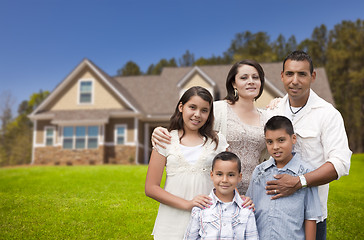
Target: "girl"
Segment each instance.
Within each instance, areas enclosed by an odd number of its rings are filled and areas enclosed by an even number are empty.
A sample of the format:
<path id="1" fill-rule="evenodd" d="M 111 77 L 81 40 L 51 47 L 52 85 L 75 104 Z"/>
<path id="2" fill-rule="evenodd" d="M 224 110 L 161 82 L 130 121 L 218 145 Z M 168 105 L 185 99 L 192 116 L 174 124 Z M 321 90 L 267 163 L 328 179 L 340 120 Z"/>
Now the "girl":
<path id="1" fill-rule="evenodd" d="M 192 87 L 184 93 L 176 107 L 175 111 L 170 120 L 170 126 L 168 130 L 171 137 L 171 144 L 165 144 L 164 148 L 158 147 L 153 149 L 150 159 L 146 180 L 145 189 L 146 195 L 160 202 L 159 210 L 153 231 L 154 239 L 183 239 L 184 233 L 189 221 L 191 209 L 196 206 L 202 208 L 209 207 L 211 198 L 207 197 L 213 186 L 209 176 L 211 169 L 212 160 L 217 153 L 225 151 L 228 146 L 224 137 L 213 130 L 213 124 L 214 120 L 213 111 L 213 98 L 207 90 L 201 87 Z M 164 189 L 160 187 L 161 181 L 163 175 L 164 167 L 166 167 L 166 181 Z"/>

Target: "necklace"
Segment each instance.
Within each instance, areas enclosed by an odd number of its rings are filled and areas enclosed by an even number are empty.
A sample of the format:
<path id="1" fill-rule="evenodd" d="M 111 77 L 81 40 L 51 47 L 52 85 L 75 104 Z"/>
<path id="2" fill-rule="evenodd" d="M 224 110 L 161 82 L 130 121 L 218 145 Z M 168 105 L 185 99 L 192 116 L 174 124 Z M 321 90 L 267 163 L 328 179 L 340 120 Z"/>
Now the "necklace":
<path id="1" fill-rule="evenodd" d="M 295 112 L 293 111 L 289 100 L 289 104 L 290 112 L 291 110 L 292 114 L 296 114 L 304 108 L 307 102 Z"/>

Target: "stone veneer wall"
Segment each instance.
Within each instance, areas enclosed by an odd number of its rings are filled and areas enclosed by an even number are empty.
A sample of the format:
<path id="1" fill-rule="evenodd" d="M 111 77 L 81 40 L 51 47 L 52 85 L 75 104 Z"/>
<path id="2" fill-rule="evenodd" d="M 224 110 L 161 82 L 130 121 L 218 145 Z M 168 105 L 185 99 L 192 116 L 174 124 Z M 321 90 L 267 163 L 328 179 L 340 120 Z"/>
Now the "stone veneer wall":
<path id="1" fill-rule="evenodd" d="M 136 148 L 135 146 L 116 145 L 118 146 L 106 146 L 105 149 L 105 163 L 116 164 L 135 164 Z"/>
<path id="2" fill-rule="evenodd" d="M 53 165 L 96 165 L 103 164 L 104 154 L 104 146 L 101 146 L 97 149 L 88 149 L 76 150 L 64 149 L 61 147 L 52 147 L 48 146 L 46 147 L 41 147 L 35 148 L 34 157 L 34 164 Z"/>
<path id="3" fill-rule="evenodd" d="M 61 147 L 39 147 L 35 148 L 34 157 L 34 164 L 49 165 L 98 165 L 106 163 L 115 164 L 135 164 L 135 146 L 124 146 L 101 146 L 97 149 L 90 149 L 74 150 L 64 149 Z"/>

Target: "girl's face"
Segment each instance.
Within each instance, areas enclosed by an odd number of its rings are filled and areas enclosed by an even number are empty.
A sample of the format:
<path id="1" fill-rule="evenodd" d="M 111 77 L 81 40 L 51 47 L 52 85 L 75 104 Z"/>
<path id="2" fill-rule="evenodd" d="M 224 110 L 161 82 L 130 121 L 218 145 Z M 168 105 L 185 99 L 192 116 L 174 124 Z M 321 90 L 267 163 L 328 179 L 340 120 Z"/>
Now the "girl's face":
<path id="1" fill-rule="evenodd" d="M 201 97 L 197 96 L 193 96 L 184 104 L 180 103 L 178 108 L 182 115 L 184 125 L 184 129 L 186 132 L 189 131 L 198 131 L 206 122 L 209 116 L 210 112 L 210 106 L 209 102 L 205 101 Z"/>
<path id="2" fill-rule="evenodd" d="M 261 83 L 258 72 L 253 66 L 247 65 L 241 65 L 238 69 L 238 71 L 235 77 L 235 82 L 232 84 L 234 88 L 236 88 L 238 92 L 239 96 L 239 98 L 246 98 L 254 100 L 254 99 L 259 93 L 261 85 Z"/>

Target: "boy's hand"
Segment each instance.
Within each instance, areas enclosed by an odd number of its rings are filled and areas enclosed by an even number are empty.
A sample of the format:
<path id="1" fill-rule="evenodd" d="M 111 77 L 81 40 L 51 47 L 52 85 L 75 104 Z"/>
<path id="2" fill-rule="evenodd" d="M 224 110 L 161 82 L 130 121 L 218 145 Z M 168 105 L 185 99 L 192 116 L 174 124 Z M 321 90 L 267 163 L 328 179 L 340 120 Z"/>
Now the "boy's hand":
<path id="1" fill-rule="evenodd" d="M 193 198 L 193 199 L 189 201 L 191 204 L 189 211 L 190 210 L 194 207 L 198 207 L 202 209 L 209 208 L 212 204 L 211 200 L 212 200 L 209 196 L 205 195 L 198 195 Z"/>
<path id="2" fill-rule="evenodd" d="M 243 205 L 242 203 L 243 208 L 249 207 L 249 209 L 253 209 L 251 210 L 255 211 L 255 205 L 250 197 L 244 196 L 246 195 L 241 195 L 242 201 L 243 199 Z"/>
<path id="3" fill-rule="evenodd" d="M 161 148 L 165 148 L 165 147 L 162 143 L 170 144 L 171 137 L 167 129 L 162 127 L 158 127 L 153 130 L 151 141 L 153 147 L 160 146 Z"/>
<path id="4" fill-rule="evenodd" d="M 266 189 L 266 193 L 269 195 L 275 195 L 270 198 L 272 199 L 277 199 L 281 197 L 285 197 L 290 195 L 297 191 L 297 190 L 301 188 L 301 186 L 300 181 L 298 176 L 295 177 L 287 174 L 281 174 L 277 175 L 273 175 L 277 180 L 268 181 L 267 184 Z"/>

